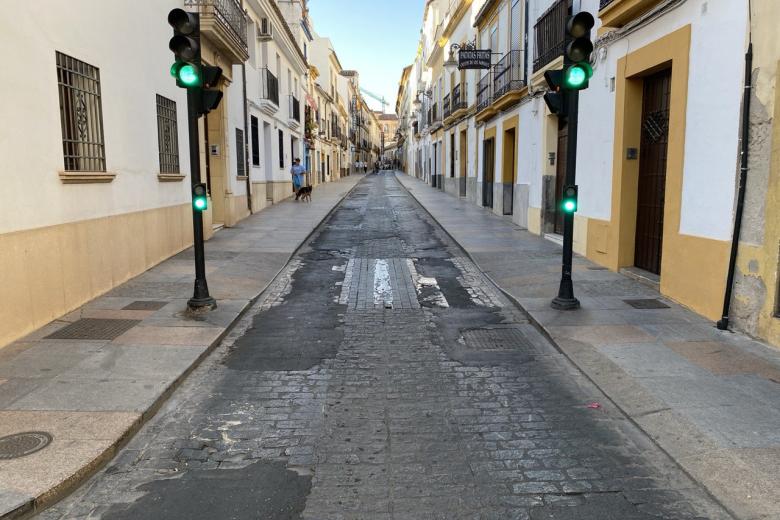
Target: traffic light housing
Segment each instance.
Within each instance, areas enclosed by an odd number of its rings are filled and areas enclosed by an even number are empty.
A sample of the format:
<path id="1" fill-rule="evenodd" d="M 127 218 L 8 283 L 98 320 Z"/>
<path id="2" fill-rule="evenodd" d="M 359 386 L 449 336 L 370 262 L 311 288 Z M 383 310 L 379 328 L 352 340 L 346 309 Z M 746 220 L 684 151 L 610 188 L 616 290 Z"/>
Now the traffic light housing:
<path id="1" fill-rule="evenodd" d="M 575 185 L 569 185 L 564 187 L 562 199 L 561 204 L 562 210 L 566 213 L 574 213 L 577 211 L 578 203 L 578 187 Z"/>
<path id="2" fill-rule="evenodd" d="M 582 90 L 588 88 L 589 80 L 592 76 L 593 70 L 589 62 L 590 55 L 594 48 L 589 34 L 595 23 L 594 17 L 588 11 L 582 11 L 567 18 L 566 29 L 568 42 L 565 49 L 564 55 L 563 88 L 570 90 Z"/>
<path id="3" fill-rule="evenodd" d="M 217 108 L 223 96 L 222 91 L 218 90 L 219 81 L 222 76 L 222 69 L 217 66 L 202 66 L 202 86 L 199 97 L 200 101 L 197 111 L 199 115 L 204 115 Z"/>
<path id="4" fill-rule="evenodd" d="M 194 210 L 200 212 L 205 211 L 208 207 L 208 200 L 207 189 L 206 184 L 200 183 L 192 186 L 192 202 Z"/>
<path id="5" fill-rule="evenodd" d="M 563 82 L 563 69 L 545 71 L 544 77 L 550 91 L 543 95 L 544 100 L 552 114 L 556 114 L 560 117 L 565 117 L 567 112 L 566 96 L 562 90 Z"/>
<path id="6" fill-rule="evenodd" d="M 169 49 L 174 53 L 175 61 L 170 70 L 172 76 L 176 79 L 177 85 L 182 88 L 196 88 L 201 86 L 202 82 L 200 38 L 199 31 L 199 15 L 185 11 L 176 7 L 168 13 L 168 22 L 173 29 L 173 36 L 169 42 Z"/>

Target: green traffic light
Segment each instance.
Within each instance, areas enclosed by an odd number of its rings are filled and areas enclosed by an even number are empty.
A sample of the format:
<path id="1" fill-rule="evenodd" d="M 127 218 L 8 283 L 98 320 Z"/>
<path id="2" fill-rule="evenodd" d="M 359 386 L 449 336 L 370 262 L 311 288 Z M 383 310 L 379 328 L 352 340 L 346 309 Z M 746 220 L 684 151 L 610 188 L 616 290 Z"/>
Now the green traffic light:
<path id="1" fill-rule="evenodd" d="M 589 64 L 585 62 L 577 63 L 572 65 L 565 71 L 564 80 L 564 87 L 570 90 L 579 90 L 587 87 L 588 80 L 592 77 L 593 71 Z"/>
<path id="2" fill-rule="evenodd" d="M 189 64 L 185 64 L 179 68 L 178 73 L 178 78 L 184 85 L 189 87 L 198 85 L 200 79 L 197 68 L 193 65 Z"/>
<path id="3" fill-rule="evenodd" d="M 181 61 L 177 61 L 171 66 L 170 71 L 171 75 L 177 79 L 177 86 L 186 88 L 198 86 L 201 84 L 200 69 L 195 65 Z"/>
<path id="4" fill-rule="evenodd" d="M 208 205 L 207 204 L 207 198 L 205 197 L 196 197 L 193 201 L 194 208 L 199 211 L 203 211 L 207 209 Z"/>
<path id="5" fill-rule="evenodd" d="M 572 213 L 576 211 L 577 207 L 576 201 L 569 199 L 571 200 L 565 200 L 563 203 L 563 207 L 564 211 L 568 213 Z"/>

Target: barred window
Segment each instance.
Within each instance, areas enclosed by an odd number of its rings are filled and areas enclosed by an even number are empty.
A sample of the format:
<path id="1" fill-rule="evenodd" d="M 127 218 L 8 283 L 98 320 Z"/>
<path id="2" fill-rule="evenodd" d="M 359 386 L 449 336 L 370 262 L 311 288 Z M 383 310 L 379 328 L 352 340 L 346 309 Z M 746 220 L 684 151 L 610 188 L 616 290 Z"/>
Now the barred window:
<path id="1" fill-rule="evenodd" d="M 59 95 L 65 171 L 89 171 L 96 172 L 105 171 L 105 156 L 99 70 L 98 68 L 56 51 L 56 61 Z"/>
<path id="2" fill-rule="evenodd" d="M 246 161 L 244 141 L 244 131 L 236 127 L 235 131 L 236 139 L 236 148 L 237 170 L 237 176 L 241 177 L 246 176 Z"/>
<path id="3" fill-rule="evenodd" d="M 251 118 L 251 129 L 252 151 L 252 164 L 255 166 L 260 166 L 259 134 L 259 125 L 258 118 L 254 116 L 250 116 Z"/>
<path id="4" fill-rule="evenodd" d="M 175 174 L 180 173 L 179 160 L 178 139 L 176 105 L 175 101 L 166 98 L 158 94 L 156 97 L 157 111 L 159 160 L 160 166 L 160 173 L 166 174 Z"/>

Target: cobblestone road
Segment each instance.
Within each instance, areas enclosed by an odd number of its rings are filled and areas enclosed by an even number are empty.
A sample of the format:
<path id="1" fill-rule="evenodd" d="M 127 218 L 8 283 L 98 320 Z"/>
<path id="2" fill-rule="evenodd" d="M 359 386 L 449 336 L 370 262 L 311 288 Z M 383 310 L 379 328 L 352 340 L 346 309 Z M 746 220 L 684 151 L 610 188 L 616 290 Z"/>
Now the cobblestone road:
<path id="1" fill-rule="evenodd" d="M 41 518 L 308 519 L 506 519 L 561 520 L 722 519 L 731 518 L 616 410 L 486 279 L 388 173 L 367 177 L 344 201 L 213 354 L 105 470 L 64 501 L 41 514 Z"/>

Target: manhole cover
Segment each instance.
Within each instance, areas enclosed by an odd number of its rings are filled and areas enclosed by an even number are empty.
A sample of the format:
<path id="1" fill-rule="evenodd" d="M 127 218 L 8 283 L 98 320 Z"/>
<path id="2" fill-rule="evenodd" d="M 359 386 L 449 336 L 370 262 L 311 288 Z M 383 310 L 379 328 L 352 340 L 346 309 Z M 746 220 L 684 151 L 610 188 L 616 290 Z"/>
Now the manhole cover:
<path id="1" fill-rule="evenodd" d="M 135 301 L 122 308 L 122 310 L 154 311 L 158 310 L 164 307 L 169 302 L 159 301 Z"/>
<path id="2" fill-rule="evenodd" d="M 516 350 L 522 348 L 530 348 L 531 346 L 524 334 L 519 329 L 513 328 L 506 327 L 502 328 L 487 328 L 466 330 L 462 332 L 465 344 L 470 349 L 484 351 Z"/>
<path id="3" fill-rule="evenodd" d="M 142 321 L 140 320 L 116 319 L 82 318 L 61 329 L 45 337 L 44 339 L 71 339 L 94 340 L 112 340 L 118 337 Z"/>
<path id="4" fill-rule="evenodd" d="M 46 447 L 52 441 L 52 437 L 48 432 L 34 431 L 13 434 L 4 437 L 0 437 L 0 460 L 7 460 L 22 457 L 36 452 Z"/>
<path id="5" fill-rule="evenodd" d="M 670 307 L 657 299 L 628 299 L 623 301 L 629 305 L 637 309 L 661 309 L 668 308 Z"/>

